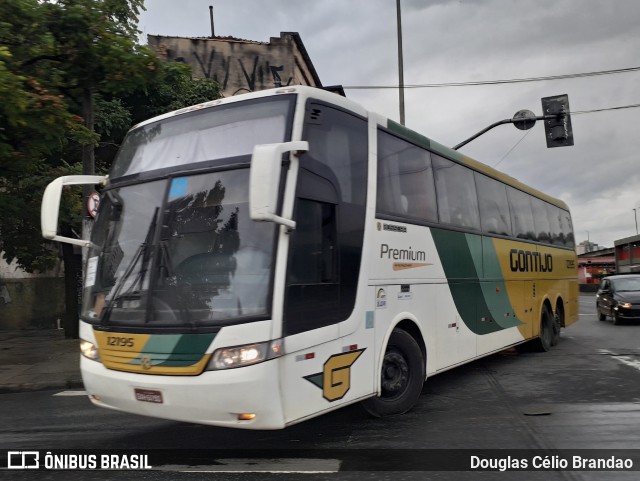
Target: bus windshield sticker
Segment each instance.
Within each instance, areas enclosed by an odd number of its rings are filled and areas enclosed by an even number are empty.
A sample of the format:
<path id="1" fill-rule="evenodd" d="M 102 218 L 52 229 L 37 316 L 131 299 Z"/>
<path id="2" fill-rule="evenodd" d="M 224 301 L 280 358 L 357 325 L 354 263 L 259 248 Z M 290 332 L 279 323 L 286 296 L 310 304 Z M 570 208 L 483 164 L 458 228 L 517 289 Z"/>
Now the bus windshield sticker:
<path id="1" fill-rule="evenodd" d="M 169 201 L 177 198 L 182 197 L 186 194 L 188 185 L 188 177 L 179 177 L 172 180 L 171 186 L 169 194 Z"/>
<path id="2" fill-rule="evenodd" d="M 366 313 L 365 324 L 365 328 L 368 329 L 372 329 L 374 326 L 374 312 L 372 311 L 367 311 Z"/>
<path id="3" fill-rule="evenodd" d="M 376 294 L 376 309 L 383 309 L 387 307 L 386 292 L 383 288 L 379 288 Z"/>
<path id="4" fill-rule="evenodd" d="M 398 300 L 408 300 L 412 299 L 412 294 L 410 290 L 410 285 L 401 285 L 401 289 L 397 296 Z"/>
<path id="5" fill-rule="evenodd" d="M 85 286 L 86 288 L 95 286 L 98 262 L 99 258 L 100 257 L 96 256 L 88 259 L 87 264 L 85 282 Z"/>

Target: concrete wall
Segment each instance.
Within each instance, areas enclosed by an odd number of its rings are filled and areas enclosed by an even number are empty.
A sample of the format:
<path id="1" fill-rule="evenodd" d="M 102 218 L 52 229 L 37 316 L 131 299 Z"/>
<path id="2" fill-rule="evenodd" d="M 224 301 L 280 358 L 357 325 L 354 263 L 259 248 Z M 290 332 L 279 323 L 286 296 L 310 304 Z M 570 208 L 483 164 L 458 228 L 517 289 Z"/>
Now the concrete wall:
<path id="1" fill-rule="evenodd" d="M 169 61 L 183 62 L 191 66 L 194 76 L 213 79 L 221 85 L 225 98 L 240 93 L 290 85 L 305 85 L 321 87 L 321 83 L 298 34 L 294 32 L 283 32 L 280 37 L 272 37 L 269 42 L 259 42 L 228 37 L 198 38 L 171 37 L 148 35 L 148 44 L 160 58 Z"/>
<path id="2" fill-rule="evenodd" d="M 9 264 L 2 258 L 0 252 L 0 329 L 50 328 L 57 327 L 57 320 L 63 317 L 64 309 L 64 279 L 62 275 L 62 267 L 47 273 L 38 275 L 30 274 L 18 268 L 15 263 Z"/>

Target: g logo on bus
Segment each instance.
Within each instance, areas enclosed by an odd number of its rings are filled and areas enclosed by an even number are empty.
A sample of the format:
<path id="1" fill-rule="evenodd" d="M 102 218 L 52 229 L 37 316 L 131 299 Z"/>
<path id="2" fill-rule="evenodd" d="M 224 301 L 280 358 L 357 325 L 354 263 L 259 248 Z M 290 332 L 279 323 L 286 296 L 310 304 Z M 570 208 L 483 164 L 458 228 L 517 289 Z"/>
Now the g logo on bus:
<path id="1" fill-rule="evenodd" d="M 140 363 L 142 367 L 144 370 L 148 370 L 152 367 L 151 358 L 149 355 L 143 355 L 140 359 Z"/>
<path id="2" fill-rule="evenodd" d="M 303 377 L 316 386 L 323 390 L 323 396 L 327 401 L 332 402 L 343 398 L 350 389 L 350 368 L 367 348 L 356 350 L 330 356 L 324 364 L 322 372 Z"/>

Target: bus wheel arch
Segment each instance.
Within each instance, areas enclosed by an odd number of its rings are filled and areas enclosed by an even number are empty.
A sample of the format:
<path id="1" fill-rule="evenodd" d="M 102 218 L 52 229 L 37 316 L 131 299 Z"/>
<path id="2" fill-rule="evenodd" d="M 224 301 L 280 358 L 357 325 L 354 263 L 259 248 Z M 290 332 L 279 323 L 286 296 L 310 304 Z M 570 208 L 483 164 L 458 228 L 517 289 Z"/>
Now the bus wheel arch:
<path id="1" fill-rule="evenodd" d="M 396 325 L 391 332 L 387 341 L 384 354 L 380 368 L 380 395 L 368 399 L 362 402 L 364 409 L 374 417 L 380 417 L 404 413 L 410 410 L 416 402 L 421 392 L 426 376 L 426 348 L 419 329 L 413 321 L 405 320 Z"/>
<path id="2" fill-rule="evenodd" d="M 414 321 L 409 319 L 405 319 L 397 324 L 393 329 L 401 329 L 409 333 L 413 338 L 416 342 L 420 348 L 422 353 L 422 358 L 425 365 L 425 374 L 426 372 L 427 351 L 422 332 L 418 326 Z M 425 377 L 426 380 L 426 374 Z"/>

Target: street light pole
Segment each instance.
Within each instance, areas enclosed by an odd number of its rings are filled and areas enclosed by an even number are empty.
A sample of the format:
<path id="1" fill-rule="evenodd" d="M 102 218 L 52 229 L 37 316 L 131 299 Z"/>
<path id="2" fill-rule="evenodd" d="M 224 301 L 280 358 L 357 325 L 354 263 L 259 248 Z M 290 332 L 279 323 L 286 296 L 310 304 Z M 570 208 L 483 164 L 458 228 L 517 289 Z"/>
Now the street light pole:
<path id="1" fill-rule="evenodd" d="M 400 124 L 404 126 L 405 124 L 404 88 L 403 59 L 402 37 L 401 14 L 401 9 L 400 0 L 396 0 L 397 14 L 397 24 L 398 46 L 398 57 L 399 79 L 399 98 L 400 120 Z"/>
<path id="2" fill-rule="evenodd" d="M 637 208 L 633 208 L 635 221 L 636 231 L 637 236 L 639 234 L 638 229 L 637 212 Z"/>

